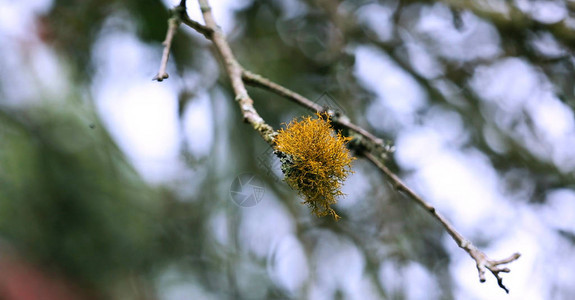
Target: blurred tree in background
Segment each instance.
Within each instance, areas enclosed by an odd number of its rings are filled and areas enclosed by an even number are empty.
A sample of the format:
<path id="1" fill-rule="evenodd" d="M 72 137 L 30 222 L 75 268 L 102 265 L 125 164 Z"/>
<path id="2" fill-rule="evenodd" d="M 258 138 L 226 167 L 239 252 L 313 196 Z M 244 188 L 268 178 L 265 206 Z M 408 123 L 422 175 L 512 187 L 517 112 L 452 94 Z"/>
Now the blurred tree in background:
<path id="1" fill-rule="evenodd" d="M 402 299 L 491 299 L 504 294 L 491 279 L 480 285 L 473 261 L 451 241 L 438 223 L 408 199 L 397 193 L 373 166 L 360 159 L 356 160 L 343 197 L 335 207 L 342 221 L 312 216 L 293 190 L 286 185 L 267 145 L 242 119 L 227 78 L 205 37 L 182 25 L 173 42 L 167 82 L 151 82 L 160 61 L 170 8 L 178 3 L 154 1 L 0 1 L 0 157 L 0 299 L 26 299 L 43 294 L 44 299 L 217 299 L 221 298 Z M 465 236 L 482 248 L 503 256 L 517 250 L 524 255 L 504 277 L 512 296 L 560 299 L 573 295 L 575 231 L 575 159 L 574 90 L 575 4 L 571 1 L 290 1 L 212 2 L 214 13 L 241 65 L 323 104 L 326 98 L 358 124 L 397 146 L 387 164 L 444 213 Z M 268 91 L 249 89 L 257 110 L 275 130 L 292 118 L 312 114 Z M 263 178 L 266 188 L 262 202 L 251 208 L 236 206 L 230 199 L 230 187 L 236 176 L 247 173 Z M 190 17 L 200 22 L 198 3 L 187 1 Z"/>

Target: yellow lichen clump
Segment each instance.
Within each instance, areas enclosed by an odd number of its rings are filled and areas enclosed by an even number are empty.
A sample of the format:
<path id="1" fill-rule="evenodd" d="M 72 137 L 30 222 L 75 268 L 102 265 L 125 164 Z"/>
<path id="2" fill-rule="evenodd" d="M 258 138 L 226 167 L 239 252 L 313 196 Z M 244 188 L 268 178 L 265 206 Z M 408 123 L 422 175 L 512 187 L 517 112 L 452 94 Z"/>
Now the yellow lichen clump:
<path id="1" fill-rule="evenodd" d="M 300 121 L 295 119 L 287 125 L 285 129 L 281 129 L 275 139 L 275 148 L 282 162 L 282 168 L 286 181 L 292 188 L 296 189 L 317 216 L 331 215 L 337 220 L 340 216 L 329 206 L 337 202 L 336 197 L 344 195 L 340 190 L 343 182 L 351 172 L 351 163 L 353 158 L 345 145 L 352 139 L 342 136 L 338 131 L 337 135 L 332 128 L 327 114 L 317 114 L 318 118 L 314 119 L 308 116 Z"/>

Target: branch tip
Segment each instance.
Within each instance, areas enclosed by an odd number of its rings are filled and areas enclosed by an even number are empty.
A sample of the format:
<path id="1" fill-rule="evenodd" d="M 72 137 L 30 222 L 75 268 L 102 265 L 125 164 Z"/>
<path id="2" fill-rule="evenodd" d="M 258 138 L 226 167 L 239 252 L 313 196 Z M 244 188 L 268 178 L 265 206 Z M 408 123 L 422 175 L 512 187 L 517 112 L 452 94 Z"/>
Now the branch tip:
<path id="1" fill-rule="evenodd" d="M 520 257 L 520 253 L 515 253 L 509 257 L 505 259 L 499 260 L 493 260 L 488 257 L 482 252 L 473 247 L 468 248 L 464 248 L 475 261 L 476 261 L 480 283 L 486 282 L 485 275 L 485 269 L 488 269 L 494 276 L 497 280 L 499 287 L 503 289 L 507 293 L 509 293 L 509 289 L 503 284 L 503 280 L 499 273 L 508 273 L 512 270 L 506 267 L 500 267 L 500 265 L 506 264 L 512 262 L 516 260 Z"/>
<path id="2" fill-rule="evenodd" d="M 169 75 L 168 74 L 164 72 L 165 73 L 159 74 L 159 73 L 151 80 L 161 82 L 164 80 L 169 78 Z"/>

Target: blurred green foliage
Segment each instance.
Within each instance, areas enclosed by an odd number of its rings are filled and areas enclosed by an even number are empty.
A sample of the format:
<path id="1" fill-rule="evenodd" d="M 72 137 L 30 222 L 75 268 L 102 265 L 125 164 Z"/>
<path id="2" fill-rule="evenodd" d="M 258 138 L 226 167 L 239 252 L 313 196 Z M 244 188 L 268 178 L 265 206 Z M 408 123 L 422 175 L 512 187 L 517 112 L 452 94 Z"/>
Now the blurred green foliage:
<path id="1" fill-rule="evenodd" d="M 22 111 L 2 111 L 0 115 L 1 141 L 0 160 L 2 164 L 0 175 L 0 230 L 4 238 L 23 255 L 35 262 L 50 266 L 89 287 L 96 286 L 103 290 L 134 272 L 138 274 L 148 269 L 160 260 L 161 204 L 158 192 L 144 184 L 114 144 L 94 115 L 87 113 L 70 101 L 52 103 L 48 103 Z"/>

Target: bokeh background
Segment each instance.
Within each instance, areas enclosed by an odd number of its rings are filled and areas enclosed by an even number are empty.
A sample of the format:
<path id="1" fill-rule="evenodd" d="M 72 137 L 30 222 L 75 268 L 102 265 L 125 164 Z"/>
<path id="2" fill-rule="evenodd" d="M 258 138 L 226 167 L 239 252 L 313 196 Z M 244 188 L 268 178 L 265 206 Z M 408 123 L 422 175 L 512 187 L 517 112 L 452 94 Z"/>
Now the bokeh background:
<path id="1" fill-rule="evenodd" d="M 83 0 L 0 0 L 0 299 L 531 299 L 567 299 L 575 294 L 575 125 L 574 121 L 575 89 L 575 2 L 523 0 L 505 1 L 399 1 L 328 0 L 212 1 L 213 11 L 241 64 L 314 100 L 328 99 L 354 121 L 395 145 L 387 165 L 445 215 L 463 235 L 496 260 L 520 251 L 522 257 L 510 265 L 511 273 L 502 275 L 511 293 L 507 296 L 489 273 L 485 284 L 479 283 L 473 260 L 455 244 L 438 223 L 408 199 L 396 193 L 372 165 L 358 158 L 336 209 L 342 221 L 314 217 L 284 182 L 268 146 L 250 127 L 243 124 L 227 79 L 208 41 L 184 25 L 178 30 L 168 68 L 169 79 L 160 83 L 152 81 L 159 66 L 169 10 L 178 0 Z M 249 88 L 257 110 L 274 128 L 308 112 L 268 92 Z M 244 208 L 231 202 L 230 188 L 235 177 L 248 173 L 262 178 L 266 192 L 258 205 Z M 188 14 L 201 22 L 197 3 L 188 0 Z"/>

